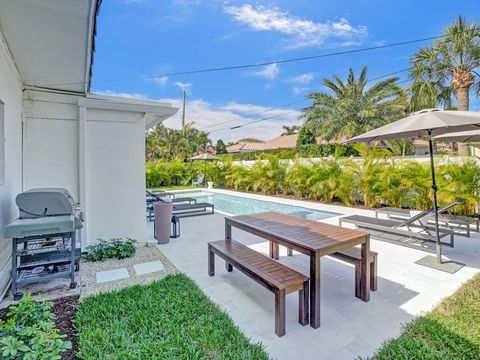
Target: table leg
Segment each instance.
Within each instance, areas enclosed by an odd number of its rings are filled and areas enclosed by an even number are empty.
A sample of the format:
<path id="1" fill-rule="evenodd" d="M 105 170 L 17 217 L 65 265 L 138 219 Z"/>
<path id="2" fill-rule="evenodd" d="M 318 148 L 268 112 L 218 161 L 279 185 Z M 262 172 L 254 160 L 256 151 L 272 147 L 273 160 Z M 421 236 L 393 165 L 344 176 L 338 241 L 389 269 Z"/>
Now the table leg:
<path id="1" fill-rule="evenodd" d="M 368 302 L 370 299 L 370 266 L 369 262 L 370 250 L 369 246 L 370 242 L 370 238 L 368 234 L 365 242 L 361 246 L 361 273 L 360 296 L 363 301 Z"/>
<path id="2" fill-rule="evenodd" d="M 275 241 L 269 241 L 269 253 L 270 257 L 276 260 L 279 260 L 279 244 L 274 242 Z"/>
<path id="3" fill-rule="evenodd" d="M 310 326 L 316 329 L 316 328 L 320 327 L 320 257 L 318 253 L 311 253 L 310 258 Z"/>
<path id="4" fill-rule="evenodd" d="M 232 228 L 230 224 L 226 221 L 225 222 L 225 240 L 233 238 L 232 237 Z"/>

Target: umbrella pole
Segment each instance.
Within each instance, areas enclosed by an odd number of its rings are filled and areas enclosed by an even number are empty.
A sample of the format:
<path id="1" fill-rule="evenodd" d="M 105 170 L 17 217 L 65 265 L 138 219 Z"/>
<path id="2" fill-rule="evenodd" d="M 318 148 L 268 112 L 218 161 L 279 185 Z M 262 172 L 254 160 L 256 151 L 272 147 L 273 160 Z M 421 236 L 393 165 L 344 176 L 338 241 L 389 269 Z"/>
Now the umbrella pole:
<path id="1" fill-rule="evenodd" d="M 437 188 L 435 176 L 434 160 L 433 149 L 433 143 L 431 134 L 431 130 L 429 130 L 428 133 L 430 160 L 431 167 L 432 187 L 433 200 L 434 210 L 435 221 L 436 243 L 436 253 L 437 263 L 442 263 L 442 246 L 440 240 L 439 230 L 438 213 L 437 192 Z"/>

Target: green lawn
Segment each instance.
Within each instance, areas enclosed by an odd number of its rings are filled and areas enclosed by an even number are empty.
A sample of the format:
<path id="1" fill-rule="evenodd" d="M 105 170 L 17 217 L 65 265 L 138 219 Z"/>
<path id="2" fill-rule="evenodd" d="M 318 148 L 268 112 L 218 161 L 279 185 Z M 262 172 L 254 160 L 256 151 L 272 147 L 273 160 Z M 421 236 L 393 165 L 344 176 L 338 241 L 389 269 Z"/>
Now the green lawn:
<path id="1" fill-rule="evenodd" d="M 451 296 L 443 301 L 438 307 L 431 312 L 418 318 L 406 325 L 402 333 L 398 338 L 387 341 L 372 359 L 436 359 L 440 360 L 461 359 L 480 359 L 480 275 L 477 275 Z"/>
<path id="2" fill-rule="evenodd" d="M 87 298 L 80 303 L 75 322 L 78 335 L 78 358 L 83 359 L 261 359 L 269 359 L 261 344 L 252 344 L 228 316 L 209 300 L 193 281 L 184 275 L 169 275 L 164 279 L 146 286 L 135 286 L 119 291 Z"/>

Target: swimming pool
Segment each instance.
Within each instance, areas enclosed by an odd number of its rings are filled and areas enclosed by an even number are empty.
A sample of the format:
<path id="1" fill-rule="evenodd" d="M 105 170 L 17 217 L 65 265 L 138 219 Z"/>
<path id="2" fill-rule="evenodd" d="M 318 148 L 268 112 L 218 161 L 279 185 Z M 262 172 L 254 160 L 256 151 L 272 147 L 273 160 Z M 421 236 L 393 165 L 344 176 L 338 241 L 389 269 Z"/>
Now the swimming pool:
<path id="1" fill-rule="evenodd" d="M 249 198 L 241 196 L 219 193 L 214 193 L 201 190 L 196 191 L 181 192 L 177 193 L 177 197 L 191 197 L 196 198 L 198 202 L 205 202 L 213 204 L 218 211 L 231 215 L 241 215 L 265 212 L 278 212 L 312 220 L 319 220 L 340 215 L 337 213 L 317 210 L 305 207 L 283 204 L 270 201 Z"/>

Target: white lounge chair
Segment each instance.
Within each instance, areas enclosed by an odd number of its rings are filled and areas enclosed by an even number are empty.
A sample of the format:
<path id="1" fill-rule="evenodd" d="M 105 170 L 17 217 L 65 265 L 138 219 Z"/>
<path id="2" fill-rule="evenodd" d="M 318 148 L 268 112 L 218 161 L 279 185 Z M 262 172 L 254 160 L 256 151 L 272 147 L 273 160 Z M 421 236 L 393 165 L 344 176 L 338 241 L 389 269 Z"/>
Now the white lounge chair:
<path id="1" fill-rule="evenodd" d="M 199 186 L 203 184 L 205 176 L 203 173 L 199 173 L 197 176 L 197 180 L 196 181 L 192 181 L 192 185 L 194 185 Z"/>

